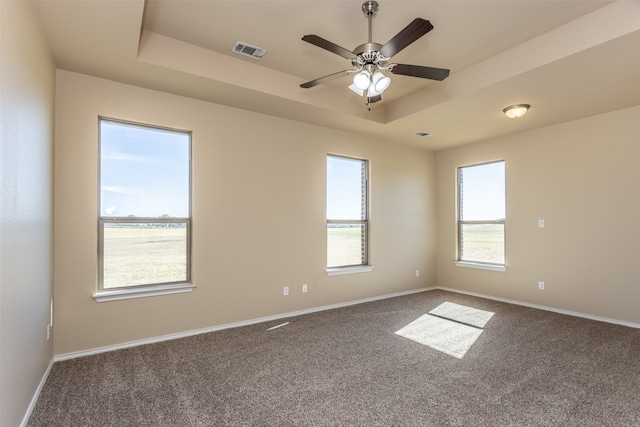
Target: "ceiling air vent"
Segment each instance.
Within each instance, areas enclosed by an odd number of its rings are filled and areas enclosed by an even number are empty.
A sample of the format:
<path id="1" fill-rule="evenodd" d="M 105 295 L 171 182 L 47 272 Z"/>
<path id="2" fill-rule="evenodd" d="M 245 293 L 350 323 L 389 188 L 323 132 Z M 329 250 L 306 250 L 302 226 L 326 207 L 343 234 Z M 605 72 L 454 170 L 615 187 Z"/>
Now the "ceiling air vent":
<path id="1" fill-rule="evenodd" d="M 239 54 L 251 57 L 255 59 L 260 59 L 266 52 L 266 50 L 240 41 L 237 41 L 233 47 L 232 51 Z"/>

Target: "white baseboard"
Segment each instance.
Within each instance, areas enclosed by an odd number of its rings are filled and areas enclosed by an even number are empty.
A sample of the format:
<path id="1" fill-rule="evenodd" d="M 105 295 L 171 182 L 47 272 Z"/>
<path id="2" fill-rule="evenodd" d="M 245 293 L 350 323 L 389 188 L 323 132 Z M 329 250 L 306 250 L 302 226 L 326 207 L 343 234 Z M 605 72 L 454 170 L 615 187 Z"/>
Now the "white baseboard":
<path id="1" fill-rule="evenodd" d="M 316 312 L 334 309 L 390 298 L 428 291 L 437 289 L 436 287 L 428 287 L 405 291 L 357 300 L 317 307 L 286 313 L 231 323 L 200 329 L 150 338 L 86 350 L 58 355 L 54 356 L 54 361 L 62 361 L 92 355 L 138 346 L 182 338 L 227 329 L 245 326 L 313 313 Z"/>
<path id="2" fill-rule="evenodd" d="M 54 362 L 72 359 L 136 346 L 149 344 L 227 329 L 251 325 L 328 310 L 390 298 L 435 290 L 440 290 L 463 294 L 552 312 L 625 326 L 640 329 L 640 324 L 560 309 L 503 298 L 451 288 L 438 286 L 418 289 L 334 304 L 264 317 L 206 328 L 129 342 L 82 351 L 57 355 L 51 361 L 36 390 L 20 426 L 26 427 L 30 417 L 48 377 Z"/>
<path id="3" fill-rule="evenodd" d="M 621 320 L 597 316 L 551 307 L 528 303 L 520 301 L 496 297 L 479 293 L 465 291 L 452 288 L 438 286 L 437 289 L 457 293 L 503 302 L 551 312 L 598 321 L 620 325 L 640 329 L 640 324 Z"/>
<path id="4" fill-rule="evenodd" d="M 423 288 L 340 303 L 258 318 L 199 329 L 118 344 L 70 353 L 56 355 L 53 361 L 61 361 L 143 345 L 166 341 L 227 329 L 246 326 L 328 310 L 380 300 L 438 289 L 517 305 L 568 315 L 640 329 L 640 324 L 614 319 L 602 317 L 545 306 L 483 294 L 439 286 Z"/>
<path id="5" fill-rule="evenodd" d="M 55 360 L 52 358 L 40 381 L 38 386 L 33 396 L 25 414 L 19 427 L 26 427 L 37 402 L 41 392 L 47 380 L 52 367 Z"/>

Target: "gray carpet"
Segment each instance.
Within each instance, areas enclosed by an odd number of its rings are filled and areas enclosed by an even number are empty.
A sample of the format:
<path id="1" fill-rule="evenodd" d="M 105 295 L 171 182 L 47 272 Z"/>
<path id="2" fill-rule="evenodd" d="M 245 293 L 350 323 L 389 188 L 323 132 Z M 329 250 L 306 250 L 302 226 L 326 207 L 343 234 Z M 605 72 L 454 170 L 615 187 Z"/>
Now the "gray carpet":
<path id="1" fill-rule="evenodd" d="M 583 319 L 442 291 L 432 291 L 281 320 L 55 363 L 30 420 L 29 426 L 617 426 L 640 426 L 640 330 Z M 395 333 L 435 309 L 443 322 L 453 306 L 444 302 L 463 306 L 464 316 L 474 316 L 473 308 L 491 313 L 461 358 Z M 286 322 L 290 323 L 275 329 L 267 329 Z M 451 323 L 465 325 L 455 318 Z"/>

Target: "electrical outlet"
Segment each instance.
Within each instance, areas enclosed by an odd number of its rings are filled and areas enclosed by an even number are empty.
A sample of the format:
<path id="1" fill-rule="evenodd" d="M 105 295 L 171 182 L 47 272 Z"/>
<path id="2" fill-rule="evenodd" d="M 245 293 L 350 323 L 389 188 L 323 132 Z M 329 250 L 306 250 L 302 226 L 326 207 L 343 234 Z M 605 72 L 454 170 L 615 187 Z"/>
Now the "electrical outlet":
<path id="1" fill-rule="evenodd" d="M 302 284 L 302 293 L 307 293 L 308 290 L 307 285 L 308 284 Z"/>
<path id="2" fill-rule="evenodd" d="M 544 219 L 539 219 L 538 222 L 538 228 L 543 228 L 545 227 L 545 223 Z"/>
<path id="3" fill-rule="evenodd" d="M 287 286 L 286 285 L 283 289 L 283 294 L 284 296 L 288 296 L 289 294 L 289 287 Z"/>
<path id="4" fill-rule="evenodd" d="M 417 269 L 415 273 L 416 277 L 417 279 L 420 275 L 420 271 L 418 270 Z"/>
<path id="5" fill-rule="evenodd" d="M 545 283 L 541 281 L 539 281 L 538 284 L 538 289 L 540 290 L 544 290 L 545 288 Z"/>

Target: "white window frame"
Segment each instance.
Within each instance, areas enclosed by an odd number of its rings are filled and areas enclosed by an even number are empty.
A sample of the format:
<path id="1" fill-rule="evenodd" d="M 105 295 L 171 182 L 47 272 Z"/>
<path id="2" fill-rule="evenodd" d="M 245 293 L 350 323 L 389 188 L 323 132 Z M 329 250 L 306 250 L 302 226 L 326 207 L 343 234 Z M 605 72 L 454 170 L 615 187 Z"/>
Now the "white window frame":
<path id="1" fill-rule="evenodd" d="M 505 187 L 504 192 L 506 205 L 506 161 L 504 160 L 498 160 L 468 165 L 458 167 L 456 171 L 456 186 L 457 190 L 456 199 L 457 204 L 456 209 L 457 224 L 456 239 L 457 240 L 456 249 L 457 256 L 454 262 L 456 266 L 494 271 L 502 272 L 506 271 L 506 217 L 499 220 L 461 220 L 461 208 L 463 207 L 462 172 L 465 168 L 475 167 L 499 163 L 503 163 L 505 167 Z M 470 260 L 462 260 L 462 235 L 463 237 L 462 227 L 469 224 L 486 225 L 503 225 L 503 245 L 504 263 L 492 263 L 484 261 Z"/>
<path id="2" fill-rule="evenodd" d="M 192 133 L 189 131 L 99 116 L 98 121 L 99 148 L 98 153 L 98 261 L 97 290 L 92 296 L 97 302 L 101 302 L 188 292 L 192 291 L 195 287 L 191 279 L 191 227 L 192 205 Z M 189 198 L 188 217 L 124 217 L 102 216 L 101 211 L 101 167 L 102 161 L 101 152 L 102 144 L 101 125 L 104 121 L 143 128 L 156 129 L 187 134 L 189 141 Z M 106 224 L 128 224 L 152 223 L 157 224 L 184 224 L 186 231 L 186 280 L 164 283 L 154 283 L 116 287 L 104 288 L 104 231 Z"/>
<path id="3" fill-rule="evenodd" d="M 327 154 L 325 161 L 331 158 L 350 160 L 360 162 L 364 167 L 361 186 L 362 186 L 362 194 L 364 197 L 364 203 L 361 202 L 362 206 L 362 218 L 358 220 L 350 219 L 332 219 L 326 218 L 326 228 L 325 226 L 326 237 L 325 241 L 328 246 L 328 229 L 330 224 L 341 225 L 364 225 L 364 242 L 362 249 L 361 263 L 357 264 L 334 266 L 329 267 L 327 258 L 327 262 L 326 273 L 330 276 L 366 272 L 372 271 L 374 267 L 370 263 L 370 247 L 369 194 L 369 161 L 365 159 L 335 154 Z M 328 198 L 328 187 L 326 196 Z"/>

